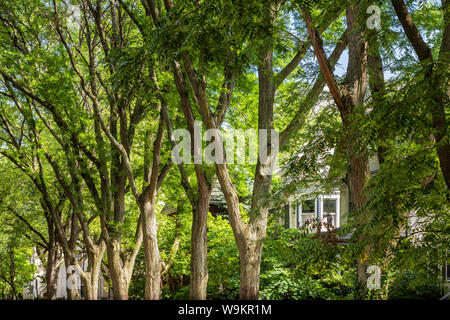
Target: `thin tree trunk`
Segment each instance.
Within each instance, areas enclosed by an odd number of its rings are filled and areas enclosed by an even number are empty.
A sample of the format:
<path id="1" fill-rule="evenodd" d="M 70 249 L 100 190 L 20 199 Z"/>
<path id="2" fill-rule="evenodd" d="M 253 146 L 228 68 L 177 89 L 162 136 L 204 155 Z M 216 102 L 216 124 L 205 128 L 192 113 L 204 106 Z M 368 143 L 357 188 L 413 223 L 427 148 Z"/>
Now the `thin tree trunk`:
<path id="1" fill-rule="evenodd" d="M 379 104 L 385 103 L 384 96 L 386 92 L 386 88 L 384 75 L 383 70 L 383 62 L 380 53 L 380 46 L 377 37 L 377 31 L 371 31 L 368 36 L 369 40 L 368 70 L 369 74 L 369 85 L 371 93 L 378 105 Z M 386 153 L 388 150 L 384 143 L 385 138 L 382 132 L 379 137 L 379 141 L 380 141 L 377 152 L 378 160 L 380 165 L 384 164 Z"/>
<path id="2" fill-rule="evenodd" d="M 10 280 L 9 281 L 13 295 L 13 299 L 16 300 L 18 296 L 16 287 L 15 282 L 16 269 L 15 264 L 15 258 L 14 249 L 13 249 L 9 250 L 10 265 L 9 268 L 10 269 L 9 276 Z"/>

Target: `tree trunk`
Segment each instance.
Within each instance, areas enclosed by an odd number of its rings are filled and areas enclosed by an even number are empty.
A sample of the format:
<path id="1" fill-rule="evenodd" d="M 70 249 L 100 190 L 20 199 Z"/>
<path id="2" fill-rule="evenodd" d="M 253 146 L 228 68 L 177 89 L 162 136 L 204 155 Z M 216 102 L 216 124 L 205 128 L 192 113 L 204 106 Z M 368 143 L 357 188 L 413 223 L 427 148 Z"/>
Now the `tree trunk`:
<path id="1" fill-rule="evenodd" d="M 193 210 L 193 217 L 191 237 L 191 265 L 190 300 L 205 300 L 207 293 L 208 274 L 207 261 L 207 218 L 211 193 L 210 188 L 203 173 L 200 173 L 201 177 L 198 175 L 198 182 L 199 188 L 197 205 Z"/>
<path id="2" fill-rule="evenodd" d="M 270 160 L 268 165 L 264 165 L 258 162 L 257 169 L 255 176 L 253 193 L 252 198 L 252 206 L 250 214 L 250 219 L 244 241 L 237 238 L 240 255 L 240 300 L 258 300 L 259 295 L 260 273 L 260 266 L 264 239 L 266 234 L 268 211 L 268 204 L 264 203 L 271 191 L 272 175 L 261 175 L 262 169 L 268 169 L 272 163 Z M 267 153 L 271 156 L 271 151 Z"/>
<path id="3" fill-rule="evenodd" d="M 354 109 L 363 103 L 367 84 L 368 58 L 368 43 L 364 36 L 364 31 L 358 26 L 358 16 L 364 10 L 358 5 L 349 5 L 347 9 L 347 21 L 349 33 L 349 61 L 346 79 L 344 83 L 345 88 L 342 99 L 343 105 L 340 109 L 346 140 L 347 148 L 347 155 L 349 166 L 348 177 L 347 182 L 354 212 L 359 212 L 359 219 L 358 223 L 360 227 L 369 222 L 370 217 L 368 211 L 361 211 L 366 203 L 366 197 L 364 193 L 367 181 L 370 177 L 370 173 L 366 148 L 358 146 L 356 140 L 358 133 L 353 127 L 355 113 Z M 363 259 L 358 259 L 358 281 L 360 288 L 360 297 L 364 299 L 367 292 L 366 259 L 371 248 L 366 248 Z"/>
<path id="4" fill-rule="evenodd" d="M 158 245 L 157 232 L 158 228 L 154 205 L 154 197 L 153 200 L 149 200 L 144 203 L 143 210 L 144 219 L 143 222 L 143 233 L 144 241 L 143 239 L 144 252 L 146 263 L 145 290 L 145 300 L 159 300 L 161 293 L 161 273 L 163 268 Z"/>
<path id="5" fill-rule="evenodd" d="M 238 193 L 232 182 L 226 163 L 215 163 L 216 171 L 227 206 L 230 224 L 239 249 L 241 268 L 241 299 L 257 299 L 259 288 L 259 265 L 261 260 L 262 242 L 266 233 L 268 205 L 264 203 L 263 197 L 270 194 L 272 174 L 265 175 L 262 180 L 257 180 L 263 175 L 262 169 L 272 168 L 272 161 L 271 142 L 269 137 L 266 147 L 263 145 L 259 147 L 267 150 L 268 163 L 262 164 L 259 156 L 256 172 L 249 223 L 245 223 L 240 213 Z M 258 129 L 268 129 L 270 137 L 273 126 L 273 104 L 275 92 L 275 79 L 272 66 L 273 44 L 272 34 L 274 21 L 281 6 L 281 2 L 266 8 L 266 18 L 260 30 L 263 40 L 260 50 L 260 61 L 258 66 L 259 84 Z M 203 121 L 207 129 L 218 129 L 217 120 L 211 112 L 206 91 L 206 77 L 198 75 L 187 53 L 183 58 L 185 70 L 187 74 L 196 98 Z M 261 189 L 259 182 L 265 185 Z"/>
<path id="6" fill-rule="evenodd" d="M 263 244 L 261 240 L 256 240 L 258 241 L 248 242 L 245 249 L 240 255 L 240 300 L 258 300 L 259 295 L 260 273 L 260 267 Z"/>
<path id="7" fill-rule="evenodd" d="M 369 222 L 368 212 L 362 211 L 366 201 L 364 191 L 369 175 L 369 168 L 367 156 L 362 154 L 358 155 L 350 155 L 350 165 L 348 177 L 348 183 L 350 195 L 354 211 L 359 213 L 359 219 L 358 223 L 360 228 Z M 366 248 L 364 254 L 363 258 L 357 260 L 358 281 L 359 295 L 361 299 L 365 299 L 367 292 L 367 276 L 366 272 L 368 264 L 367 264 L 366 260 L 369 254 L 370 248 Z"/>
<path id="8" fill-rule="evenodd" d="M 384 96 L 386 92 L 386 88 L 384 75 L 383 70 L 383 62 L 380 53 L 380 46 L 377 37 L 377 32 L 373 29 L 369 34 L 369 48 L 368 63 L 369 81 L 369 85 L 371 92 L 373 98 L 380 104 L 385 103 Z M 380 144 L 379 142 L 377 153 L 378 159 L 380 166 L 384 163 L 386 154 L 388 150 L 385 144 L 385 137 L 382 132 L 379 137 Z"/>
<path id="9" fill-rule="evenodd" d="M 46 298 L 49 300 L 56 300 L 57 296 L 56 297 L 57 289 L 57 278 L 59 271 L 60 267 L 61 253 L 61 249 L 59 245 L 55 244 L 50 247 L 48 251 L 48 255 L 46 269 L 46 283 L 47 287 L 46 294 Z"/>
<path id="10" fill-rule="evenodd" d="M 432 116 L 432 122 L 434 133 L 436 149 L 442 174 L 448 189 L 450 190 L 450 145 L 448 137 L 448 125 L 446 113 L 446 105 L 448 110 L 448 108 L 450 97 L 450 87 L 448 78 L 445 74 L 445 70 L 435 70 L 437 71 L 430 70 L 427 75 L 430 82 L 430 96 L 435 95 L 431 108 Z M 450 69 L 449 63 L 443 60 L 442 63 Z M 448 52 L 446 52 L 444 56 L 448 58 L 450 54 L 450 47 Z M 435 91 L 441 91 L 443 95 L 441 95 Z M 446 31 L 450 34 L 450 29 Z M 441 90 L 436 90 L 438 88 Z"/>
<path id="11" fill-rule="evenodd" d="M 272 62 L 273 56 L 273 41 L 271 33 L 272 24 L 275 20 L 279 8 L 269 8 L 264 34 L 266 38 L 264 43 L 260 49 L 260 59 L 258 67 L 259 85 L 258 120 L 258 130 L 266 130 L 267 136 L 265 144 L 260 140 L 259 153 L 255 174 L 249 222 L 245 224 L 242 219 L 240 212 L 238 194 L 230 178 L 226 165 L 216 164 L 216 170 L 227 205 L 231 225 L 239 251 L 240 261 L 240 300 L 257 300 L 259 295 L 260 271 L 260 264 L 264 238 L 266 234 L 268 211 L 267 197 L 270 197 L 272 178 L 272 171 L 277 150 L 272 150 L 272 145 L 276 141 L 272 141 L 273 117 L 273 106 L 276 88 Z M 266 159 L 261 158 L 261 150 L 265 150 Z"/>
<path id="12" fill-rule="evenodd" d="M 94 251 L 88 254 L 88 272 L 86 272 L 86 276 L 82 279 L 84 283 L 85 287 L 85 300 L 98 300 L 98 288 L 101 265 L 106 246 L 102 240 L 101 244 L 96 247 Z"/>
<path id="13" fill-rule="evenodd" d="M 245 300 L 257 300 L 259 295 L 260 271 L 261 258 L 264 238 L 266 234 L 268 211 L 269 204 L 265 201 L 270 195 L 271 190 L 273 165 L 277 150 L 272 150 L 272 145 L 277 142 L 272 141 L 273 117 L 273 107 L 276 89 L 273 71 L 273 41 L 271 31 L 272 24 L 275 20 L 277 13 L 277 8 L 269 13 L 265 32 L 268 32 L 267 38 L 264 45 L 260 48 L 260 60 L 258 68 L 259 84 L 258 125 L 259 132 L 266 130 L 266 142 L 260 140 L 259 154 L 256 168 L 249 221 L 248 228 L 243 240 L 236 236 L 240 253 L 240 299 Z M 266 159 L 262 158 L 261 150 L 266 150 L 265 154 Z"/>
<path id="14" fill-rule="evenodd" d="M 163 115 L 161 111 L 157 134 L 153 144 L 153 159 L 151 167 L 151 176 L 147 171 L 143 180 L 149 185 L 143 191 L 141 196 L 142 202 L 137 199 L 141 211 L 143 240 L 146 270 L 145 279 L 145 289 L 144 296 L 146 300 L 159 300 L 161 293 L 161 276 L 164 268 L 159 249 L 158 242 L 158 224 L 155 212 L 155 203 L 158 187 L 158 183 L 162 183 L 159 178 L 160 157 L 162 144 L 164 133 L 164 124 Z M 146 167 L 146 171 L 149 170 L 149 161 L 144 160 Z M 148 136 L 145 149 L 148 150 L 147 144 L 149 139 Z"/>
<path id="15" fill-rule="evenodd" d="M 66 289 L 67 295 L 67 300 L 81 300 L 80 292 L 79 292 L 78 288 L 70 289 L 69 290 L 69 286 L 68 285 Z M 67 274 L 67 270 L 72 264 L 70 260 L 65 256 L 64 258 L 64 262 L 66 271 L 66 278 L 67 280 L 69 276 Z"/>
<path id="16" fill-rule="evenodd" d="M 440 167 L 446 183 L 448 189 L 450 190 L 450 143 L 443 140 L 448 136 L 446 121 L 445 108 L 444 110 L 443 104 L 438 104 L 435 109 L 433 113 L 433 126 L 436 131 L 435 138 L 436 136 L 437 152 L 439 159 Z"/>
<path id="17" fill-rule="evenodd" d="M 98 283 L 92 283 L 91 281 L 91 277 L 89 274 L 88 279 L 89 280 L 85 282 L 84 292 L 85 296 L 85 300 L 97 300 L 98 292 Z"/>
<path id="18" fill-rule="evenodd" d="M 107 243 L 108 267 L 110 274 L 112 285 L 113 292 L 113 296 L 114 300 L 128 300 L 128 293 L 129 285 L 128 276 L 124 272 L 123 267 L 123 263 L 120 256 L 120 241 L 117 239 L 111 239 L 109 243 Z"/>
<path id="19" fill-rule="evenodd" d="M 12 292 L 14 301 L 15 300 L 18 298 L 17 291 L 15 284 L 16 267 L 15 266 L 15 258 L 14 249 L 12 249 L 10 250 L 9 251 L 10 264 L 9 269 L 9 278 L 10 278 L 9 282 Z"/>

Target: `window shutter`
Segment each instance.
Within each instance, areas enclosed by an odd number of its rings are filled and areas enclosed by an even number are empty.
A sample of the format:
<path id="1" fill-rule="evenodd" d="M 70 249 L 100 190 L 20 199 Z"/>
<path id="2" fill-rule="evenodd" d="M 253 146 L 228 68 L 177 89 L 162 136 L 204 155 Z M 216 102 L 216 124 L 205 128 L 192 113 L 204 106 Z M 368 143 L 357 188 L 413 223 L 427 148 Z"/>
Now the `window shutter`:
<path id="1" fill-rule="evenodd" d="M 289 209 L 289 205 L 286 205 L 284 208 L 284 226 L 287 228 L 289 228 L 290 224 Z"/>
<path id="2" fill-rule="evenodd" d="M 316 216 L 319 221 L 321 218 L 321 200 L 322 199 L 318 198 L 315 200 L 317 201 L 316 210 Z"/>

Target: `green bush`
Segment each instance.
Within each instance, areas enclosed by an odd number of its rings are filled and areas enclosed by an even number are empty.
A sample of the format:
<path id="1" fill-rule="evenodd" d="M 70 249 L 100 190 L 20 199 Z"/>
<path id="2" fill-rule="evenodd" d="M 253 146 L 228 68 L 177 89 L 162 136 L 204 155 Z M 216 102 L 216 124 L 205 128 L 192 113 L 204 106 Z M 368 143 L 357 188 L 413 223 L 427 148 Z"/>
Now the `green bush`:
<path id="1" fill-rule="evenodd" d="M 423 299 L 439 299 L 439 286 L 438 277 L 429 274 L 429 273 L 413 271 L 404 271 L 402 272 L 398 272 L 394 278 L 391 285 L 390 285 L 388 297 L 390 300 L 407 299 L 412 299 L 416 300 Z"/>
<path id="2" fill-rule="evenodd" d="M 261 271 L 261 299 L 347 299 L 353 295 L 355 273 L 354 266 L 346 266 L 340 258 L 341 247 L 326 243 L 309 235 L 305 235 L 299 229 L 285 229 L 280 226 L 276 225 L 269 228 L 263 252 Z"/>
<path id="3" fill-rule="evenodd" d="M 239 278 L 240 274 L 239 261 L 239 254 L 232 230 L 227 220 L 220 216 L 214 217 L 209 214 L 208 221 L 208 268 L 209 272 L 208 293 L 208 298 L 213 299 L 237 299 L 239 296 Z"/>

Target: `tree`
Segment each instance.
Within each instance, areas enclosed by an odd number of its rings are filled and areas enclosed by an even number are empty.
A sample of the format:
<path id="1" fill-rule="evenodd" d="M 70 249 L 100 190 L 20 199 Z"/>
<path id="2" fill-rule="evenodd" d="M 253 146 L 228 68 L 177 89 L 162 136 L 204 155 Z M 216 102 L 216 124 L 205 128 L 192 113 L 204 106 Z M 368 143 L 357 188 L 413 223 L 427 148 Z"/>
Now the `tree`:
<path id="1" fill-rule="evenodd" d="M 426 91 L 430 98 L 427 102 L 430 104 L 429 109 L 432 116 L 432 127 L 436 142 L 436 148 L 439 158 L 440 166 L 446 182 L 448 190 L 450 187 L 450 143 L 448 139 L 448 133 L 447 114 L 450 94 L 448 70 L 449 70 L 450 58 L 450 1 L 446 0 L 441 0 L 442 6 L 444 28 L 441 45 L 437 62 L 433 57 L 432 51 L 430 47 L 424 40 L 421 34 L 408 11 L 408 8 L 403 0 L 392 0 L 395 11 L 401 23 L 405 33 L 414 49 L 424 69 L 425 75 L 424 80 L 428 82 Z"/>
<path id="2" fill-rule="evenodd" d="M 241 275 L 241 299 L 256 299 L 258 295 L 260 262 L 267 221 L 269 207 L 265 200 L 270 193 L 272 174 L 266 175 L 262 172 L 272 169 L 273 160 L 277 155 L 271 152 L 273 143 L 269 137 L 264 146 L 259 147 L 268 151 L 267 158 L 270 160 L 264 163 L 259 158 L 254 178 L 250 215 L 248 223 L 242 218 L 239 196 L 230 176 L 227 164 L 215 164 L 216 172 L 227 203 L 229 217 L 240 253 Z M 251 35 L 255 37 L 250 39 L 256 54 L 259 78 L 259 96 L 258 129 L 269 130 L 274 129 L 273 122 L 273 106 L 276 89 L 289 75 L 294 70 L 309 47 L 309 43 L 305 43 L 281 72 L 277 76 L 273 72 L 272 58 L 273 52 L 273 28 L 282 3 L 268 1 L 268 3 L 252 5 L 240 4 L 214 7 L 213 3 L 195 4 L 193 10 L 199 13 L 199 18 L 204 19 L 206 12 L 220 12 L 230 20 L 226 20 L 233 26 L 231 30 L 233 36 L 241 40 L 236 46 L 242 46 L 246 39 L 240 36 L 249 22 L 249 17 L 238 16 L 249 9 L 262 23 L 261 25 L 249 25 L 252 30 Z M 175 80 L 180 79 L 184 72 L 189 82 L 189 88 L 184 87 L 181 92 L 188 92 L 192 89 L 193 97 L 206 129 L 219 129 L 229 104 L 233 86 L 234 72 L 239 71 L 235 61 L 239 60 L 239 56 L 209 56 L 201 55 L 196 66 L 197 58 L 187 51 L 183 51 L 174 55 Z M 210 107 L 211 103 L 207 93 L 206 76 L 204 71 L 210 61 L 214 64 L 215 68 L 225 70 L 223 74 L 223 83 L 218 105 L 214 112 Z M 171 12 L 184 9 L 183 5 L 179 8 L 169 1 L 165 3 L 166 9 L 170 17 Z M 149 6 L 152 17 L 159 16 L 159 11 L 150 2 Z M 338 46 L 332 58 L 337 60 L 344 47 Z M 320 84 L 312 94 L 313 98 L 320 93 Z M 202 38 L 209 36 L 200 30 L 198 37 Z M 197 27 L 196 20 L 190 17 L 194 24 L 187 28 Z M 226 13 L 237 11 L 235 16 L 227 16 Z M 324 29 L 331 22 L 324 19 Z M 223 42 L 214 43 L 220 48 Z M 210 46 L 201 50 L 213 50 Z M 218 137 L 219 144 L 223 144 Z M 178 81 L 181 85 L 184 81 Z"/>

